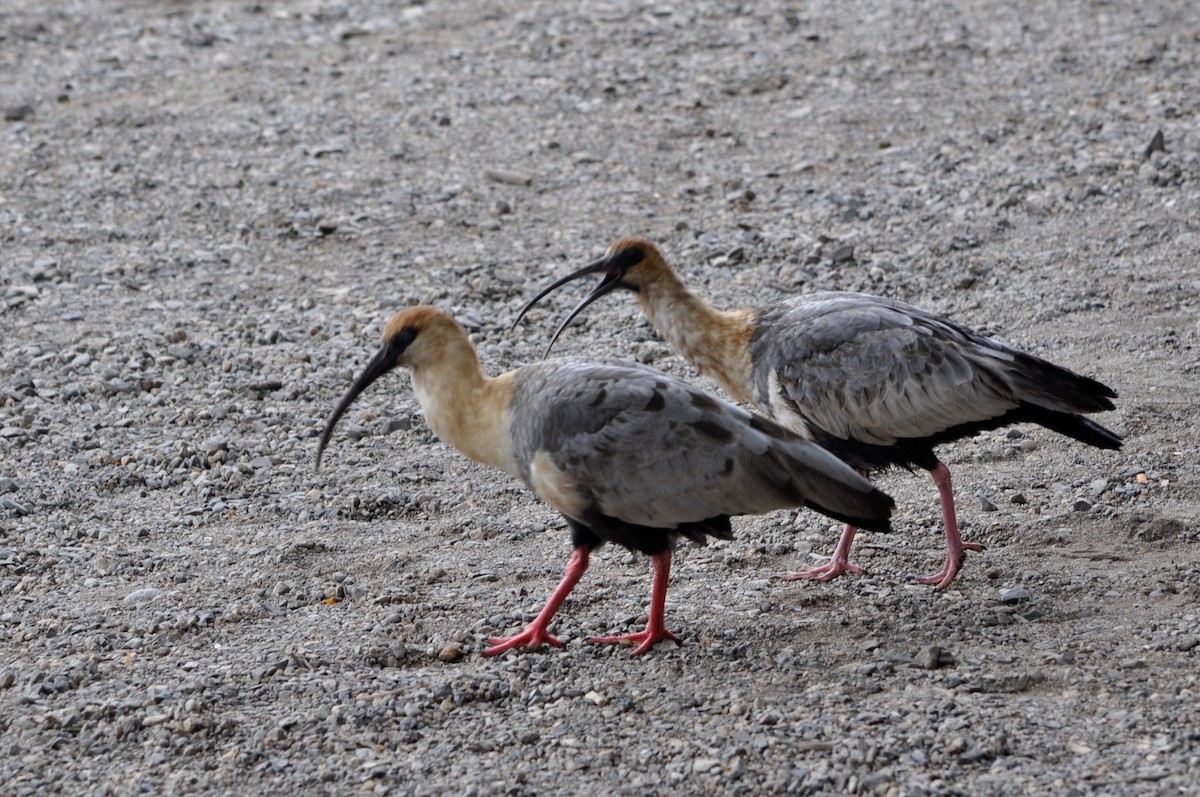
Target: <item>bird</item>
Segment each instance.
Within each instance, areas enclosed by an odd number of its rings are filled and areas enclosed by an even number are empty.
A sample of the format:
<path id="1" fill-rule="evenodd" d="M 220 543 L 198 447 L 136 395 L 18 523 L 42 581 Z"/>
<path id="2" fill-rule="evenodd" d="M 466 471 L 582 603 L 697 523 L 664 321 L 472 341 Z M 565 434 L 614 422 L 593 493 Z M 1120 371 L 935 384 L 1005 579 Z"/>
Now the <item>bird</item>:
<path id="1" fill-rule="evenodd" d="M 398 312 L 385 326 L 382 344 L 329 416 L 316 453 L 316 468 L 339 420 L 359 394 L 397 365 L 410 371 L 412 388 L 433 434 L 469 458 L 512 475 L 565 517 L 574 549 L 561 580 L 538 615 L 519 634 L 491 639 L 485 657 L 517 647 L 563 646 L 548 630 L 552 618 L 588 568 L 590 552 L 608 541 L 648 555 L 654 571 L 649 617 L 644 631 L 593 639 L 599 643 L 633 643 L 639 656 L 661 640 L 679 641 L 665 626 L 665 603 L 673 546 L 681 539 L 732 538 L 731 516 L 807 506 L 835 518 L 887 532 L 893 500 L 830 453 L 773 422 L 713 396 L 677 378 L 630 361 L 569 358 L 542 360 L 489 378 L 464 330 L 449 314 L 431 306 L 413 306 Z"/>
<path id="2" fill-rule="evenodd" d="M 929 471 L 939 493 L 945 531 L 946 559 L 940 572 L 916 580 L 945 591 L 959 574 L 966 551 L 983 551 L 983 545 L 963 541 L 958 527 L 950 470 L 935 454 L 937 445 L 1020 422 L 1031 422 L 1102 450 L 1121 448 L 1122 437 L 1083 415 L 1114 409 L 1115 391 L 1105 385 L 985 336 L 951 320 L 900 301 L 866 293 L 826 291 L 790 298 L 768 306 L 720 310 L 688 289 L 652 242 L 636 237 L 615 241 L 602 257 L 553 282 L 530 300 L 518 315 L 513 327 L 545 296 L 569 282 L 595 273 L 603 276 L 556 330 L 546 351 L 547 356 L 565 328 L 592 302 L 619 288 L 633 293 L 650 324 L 698 371 L 716 381 L 728 395 L 763 412 L 803 438 L 817 442 L 865 475 L 894 466 Z M 848 573 L 864 573 L 849 557 L 858 528 L 847 524 L 828 563 L 781 576 L 784 580 L 813 579 L 825 582 Z"/>

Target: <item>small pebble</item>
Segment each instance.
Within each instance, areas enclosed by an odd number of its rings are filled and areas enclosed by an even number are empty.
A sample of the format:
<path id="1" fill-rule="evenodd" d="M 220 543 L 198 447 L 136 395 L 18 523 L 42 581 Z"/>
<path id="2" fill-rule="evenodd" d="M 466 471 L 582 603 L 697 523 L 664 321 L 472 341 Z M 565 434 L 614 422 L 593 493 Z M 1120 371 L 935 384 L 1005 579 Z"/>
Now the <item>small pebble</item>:
<path id="1" fill-rule="evenodd" d="M 914 662 L 920 669 L 933 670 L 939 667 L 943 651 L 941 647 L 936 645 L 930 645 L 920 650 L 915 657 Z"/>
<path id="2" fill-rule="evenodd" d="M 483 176 L 489 180 L 496 182 L 512 185 L 523 186 L 531 186 L 533 181 L 533 176 L 529 174 L 515 170 L 500 168 L 488 168 L 483 171 Z"/>
<path id="3" fill-rule="evenodd" d="M 153 587 L 148 587 L 136 590 L 126 595 L 122 600 L 123 603 L 131 605 L 151 602 L 161 594 L 161 590 Z"/>
<path id="4" fill-rule="evenodd" d="M 1030 591 L 1024 587 L 1016 587 L 1005 589 L 1000 592 L 1000 602 L 1004 604 L 1011 604 L 1030 600 L 1032 596 Z"/>
<path id="5" fill-rule="evenodd" d="M 834 250 L 830 255 L 830 259 L 832 263 L 837 264 L 846 263 L 854 260 L 855 250 L 853 245 L 843 245 Z"/>
<path id="6" fill-rule="evenodd" d="M 4 108 L 4 117 L 5 121 L 19 121 L 24 120 L 31 116 L 34 112 L 34 107 L 30 104 L 24 103 L 17 105 L 11 106 Z"/>
<path id="7" fill-rule="evenodd" d="M 401 431 L 407 431 L 411 429 L 412 425 L 411 417 L 406 415 L 389 419 L 385 427 L 385 434 L 390 434 Z"/>

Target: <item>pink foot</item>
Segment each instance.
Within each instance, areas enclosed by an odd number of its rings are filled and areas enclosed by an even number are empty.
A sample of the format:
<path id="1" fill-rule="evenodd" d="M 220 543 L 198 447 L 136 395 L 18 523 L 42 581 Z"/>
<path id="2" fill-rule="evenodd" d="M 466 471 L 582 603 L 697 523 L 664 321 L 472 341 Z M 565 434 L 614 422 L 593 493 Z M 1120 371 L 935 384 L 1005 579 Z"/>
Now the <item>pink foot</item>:
<path id="1" fill-rule="evenodd" d="M 664 639 L 680 644 L 677 637 L 665 629 L 665 604 L 672 553 L 669 549 L 651 556 L 654 572 L 651 601 L 646 628 L 643 631 L 629 634 L 592 638 L 588 641 L 601 644 L 632 642 L 638 644 L 631 656 L 639 656 Z"/>
<path id="2" fill-rule="evenodd" d="M 488 640 L 492 646 L 481 652 L 482 656 L 494 656 L 517 647 L 524 647 L 535 649 L 545 644 L 560 648 L 565 647 L 561 641 L 548 633 L 545 627 L 540 627 L 535 619 L 522 633 L 507 637 L 493 637 Z"/>
<path id="3" fill-rule="evenodd" d="M 638 644 L 631 656 L 638 656 L 646 652 L 657 643 L 664 640 L 674 641 L 677 645 L 681 644 L 678 639 L 673 633 L 662 628 L 652 629 L 648 623 L 647 628 L 641 632 L 603 637 L 590 637 L 589 642 L 600 644 L 618 644 L 628 642 Z"/>
<path id="4" fill-rule="evenodd" d="M 798 571 L 778 576 L 781 581 L 812 580 L 822 582 L 827 582 L 846 574 L 865 575 L 865 570 L 845 560 L 835 559 L 824 565 L 808 567 Z"/>
<path id="5" fill-rule="evenodd" d="M 956 577 L 965 558 L 965 552 L 969 550 L 979 552 L 985 550 L 983 545 L 976 543 L 965 543 L 959 542 L 960 549 L 956 555 L 948 554 L 942 569 L 938 573 L 916 579 L 917 583 L 925 585 L 935 585 L 938 591 L 942 591 L 949 587 Z"/>
<path id="6" fill-rule="evenodd" d="M 819 566 L 808 567 L 796 572 L 779 576 L 782 581 L 812 580 L 826 582 L 848 573 L 859 575 L 866 574 L 863 569 L 849 562 L 849 554 L 858 528 L 848 524 L 844 529 L 829 563 Z"/>

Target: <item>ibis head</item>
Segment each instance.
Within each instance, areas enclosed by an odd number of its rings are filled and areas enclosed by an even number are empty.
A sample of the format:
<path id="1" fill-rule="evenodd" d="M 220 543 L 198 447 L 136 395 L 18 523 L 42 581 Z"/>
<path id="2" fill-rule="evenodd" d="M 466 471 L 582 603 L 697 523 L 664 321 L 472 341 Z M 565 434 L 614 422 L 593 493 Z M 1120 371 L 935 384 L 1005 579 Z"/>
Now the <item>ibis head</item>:
<path id="1" fill-rule="evenodd" d="M 618 288 L 639 292 L 646 286 L 660 278 L 669 268 L 659 251 L 651 242 L 638 238 L 625 238 L 614 243 L 602 257 L 557 280 L 538 293 L 521 311 L 514 323 L 514 327 L 521 321 L 525 314 L 541 300 L 555 290 L 580 278 L 595 274 L 602 275 L 600 281 L 576 306 L 555 332 L 546 350 L 547 356 L 562 332 L 583 310 L 598 299 Z"/>
<path id="2" fill-rule="evenodd" d="M 390 320 L 385 329 L 381 346 L 343 397 L 329 418 L 321 438 L 316 457 L 316 467 L 319 468 L 323 451 L 331 438 L 336 424 L 357 397 L 376 380 L 399 365 L 417 370 L 440 355 L 446 340 L 455 338 L 457 329 L 454 321 L 444 314 L 431 307 L 413 307 L 399 313 Z"/>

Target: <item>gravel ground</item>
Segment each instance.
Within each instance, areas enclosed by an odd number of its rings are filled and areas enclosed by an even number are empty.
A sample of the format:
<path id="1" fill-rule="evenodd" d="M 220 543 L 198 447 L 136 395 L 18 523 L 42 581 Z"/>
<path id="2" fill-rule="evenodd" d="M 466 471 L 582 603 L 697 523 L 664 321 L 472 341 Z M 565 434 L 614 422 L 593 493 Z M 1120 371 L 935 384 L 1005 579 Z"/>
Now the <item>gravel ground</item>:
<path id="1" fill-rule="evenodd" d="M 1200 505 L 1197 496 L 1200 269 L 1200 5 L 1175 1 L 659 3 L 343 2 L 0 2 L 0 318 L 0 790 L 7 794 L 249 793 L 544 794 L 1200 794 Z M 531 291 L 628 234 L 650 235 L 693 284 L 727 307 L 822 288 L 869 290 L 929 307 L 1115 386 L 1120 408 L 1099 420 L 1128 437 L 1123 452 L 1095 451 L 1024 426 L 942 448 L 955 474 L 966 536 L 987 545 L 944 595 L 910 581 L 937 568 L 942 550 L 937 496 L 927 478 L 890 473 L 880 481 L 899 501 L 895 535 L 865 535 L 857 555 L 870 574 L 820 585 L 772 580 L 832 550 L 838 529 L 813 512 L 741 519 L 736 541 L 679 551 L 667 617 L 684 642 L 637 658 L 585 638 L 643 623 L 650 578 L 646 559 L 606 548 L 556 621 L 567 648 L 480 658 L 487 635 L 516 629 L 540 607 L 569 554 L 563 522 L 511 479 L 470 462 L 432 438 L 402 374 L 360 398 L 314 473 L 315 437 L 394 310 L 420 300 L 449 308 L 469 328 L 492 372 L 538 358 L 557 320 L 585 288 L 564 292 L 514 332 L 508 327 Z M 695 379 L 626 301 L 607 301 L 563 336 L 560 352 L 631 356 Z"/>

